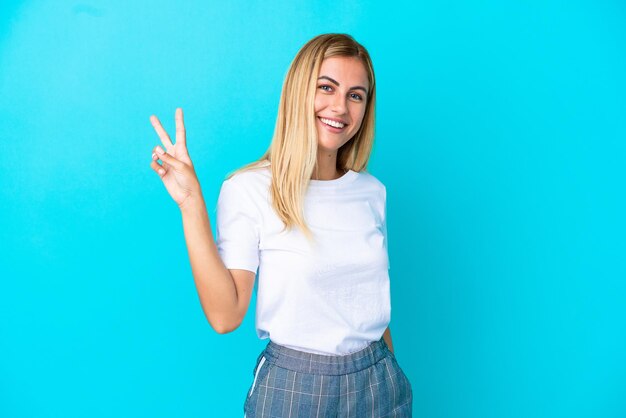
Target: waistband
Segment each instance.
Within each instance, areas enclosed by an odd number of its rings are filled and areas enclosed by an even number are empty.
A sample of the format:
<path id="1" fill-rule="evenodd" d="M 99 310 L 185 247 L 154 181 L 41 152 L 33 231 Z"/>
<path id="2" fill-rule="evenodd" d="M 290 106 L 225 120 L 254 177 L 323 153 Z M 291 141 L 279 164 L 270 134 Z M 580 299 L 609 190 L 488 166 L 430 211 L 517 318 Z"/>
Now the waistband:
<path id="1" fill-rule="evenodd" d="M 261 355 L 265 357 L 268 362 L 277 366 L 298 372 L 302 372 L 311 374 L 340 375 L 352 373 L 368 368 L 384 358 L 390 352 L 383 338 L 377 341 L 371 342 L 368 346 L 361 350 L 350 354 L 337 356 L 333 355 L 329 356 L 295 350 L 275 343 L 271 340 Z"/>

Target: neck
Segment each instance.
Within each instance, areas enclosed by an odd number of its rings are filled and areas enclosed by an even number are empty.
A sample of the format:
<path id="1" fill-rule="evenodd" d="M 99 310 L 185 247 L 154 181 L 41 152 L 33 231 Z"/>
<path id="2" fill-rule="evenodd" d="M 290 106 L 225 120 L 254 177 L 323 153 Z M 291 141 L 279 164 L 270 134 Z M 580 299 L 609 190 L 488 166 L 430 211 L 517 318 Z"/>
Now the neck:
<path id="1" fill-rule="evenodd" d="M 312 175 L 311 179 L 316 180 L 333 180 L 338 178 L 345 174 L 345 170 L 338 170 L 336 167 L 337 153 L 323 152 L 318 152 L 317 163 Z"/>

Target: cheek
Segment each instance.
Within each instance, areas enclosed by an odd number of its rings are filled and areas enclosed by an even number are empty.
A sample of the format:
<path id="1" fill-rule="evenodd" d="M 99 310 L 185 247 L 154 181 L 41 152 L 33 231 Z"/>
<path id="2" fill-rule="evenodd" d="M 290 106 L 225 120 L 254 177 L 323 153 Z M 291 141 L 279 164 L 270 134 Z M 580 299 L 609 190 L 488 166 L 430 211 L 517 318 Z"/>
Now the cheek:
<path id="1" fill-rule="evenodd" d="M 322 96 L 318 94 L 315 97 L 314 104 L 314 108 L 315 112 L 317 112 L 321 110 L 325 107 L 324 100 L 323 96 Z"/>
<path id="2" fill-rule="evenodd" d="M 353 121 L 355 121 L 354 126 L 358 129 L 362 123 L 364 118 L 365 112 L 365 107 L 362 108 L 358 109 L 357 109 L 353 115 Z"/>

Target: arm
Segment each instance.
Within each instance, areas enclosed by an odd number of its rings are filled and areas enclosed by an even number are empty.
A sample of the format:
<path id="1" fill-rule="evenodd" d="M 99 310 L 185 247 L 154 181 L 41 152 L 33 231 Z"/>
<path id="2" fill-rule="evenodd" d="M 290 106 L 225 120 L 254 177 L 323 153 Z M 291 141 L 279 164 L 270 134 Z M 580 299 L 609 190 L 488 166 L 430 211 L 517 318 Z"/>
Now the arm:
<path id="1" fill-rule="evenodd" d="M 208 321 L 215 330 L 221 334 L 233 331 L 241 324 L 250 302 L 253 289 L 255 273 L 245 270 L 227 270 L 219 255 L 213 236 L 205 204 L 201 193 L 195 193 L 181 208 L 184 232 L 194 279 L 203 310 Z"/>
<path id="2" fill-rule="evenodd" d="M 153 126 L 166 150 L 157 145 L 153 150 L 151 167 L 160 177 L 168 192 L 178 205 L 182 213 L 184 232 L 196 287 L 205 316 L 213 328 L 219 333 L 229 332 L 237 328 L 243 319 L 248 307 L 253 288 L 255 274 L 245 270 L 227 270 L 218 253 L 211 229 L 205 204 L 198 179 L 186 146 L 186 133 L 184 125 L 182 109 L 178 108 L 175 115 L 176 123 L 176 143 L 174 144 L 156 116 L 152 115 L 150 119 Z M 157 164 L 160 159 L 163 165 Z"/>
<path id="3" fill-rule="evenodd" d="M 388 326 L 383 335 L 383 337 L 384 339 L 391 352 L 395 354 L 394 351 L 391 336 L 390 329 Z"/>

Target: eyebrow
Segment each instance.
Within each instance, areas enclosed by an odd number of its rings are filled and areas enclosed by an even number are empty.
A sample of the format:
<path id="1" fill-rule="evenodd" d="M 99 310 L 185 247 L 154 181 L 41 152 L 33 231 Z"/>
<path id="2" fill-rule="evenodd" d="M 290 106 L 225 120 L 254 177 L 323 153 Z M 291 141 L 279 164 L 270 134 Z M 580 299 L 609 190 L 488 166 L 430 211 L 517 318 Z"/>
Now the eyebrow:
<path id="1" fill-rule="evenodd" d="M 333 79 L 327 76 L 323 75 L 323 76 L 318 77 L 318 80 L 323 79 L 325 79 L 331 82 L 337 86 L 340 86 L 340 83 Z M 366 95 L 368 93 L 366 88 L 362 86 L 354 86 L 349 89 L 351 90 L 355 90 L 359 89 L 364 91 Z"/>

